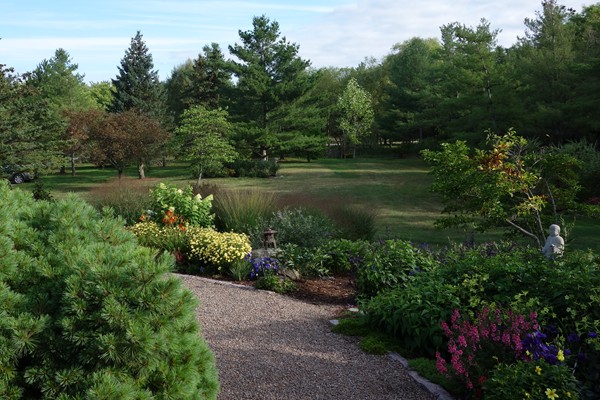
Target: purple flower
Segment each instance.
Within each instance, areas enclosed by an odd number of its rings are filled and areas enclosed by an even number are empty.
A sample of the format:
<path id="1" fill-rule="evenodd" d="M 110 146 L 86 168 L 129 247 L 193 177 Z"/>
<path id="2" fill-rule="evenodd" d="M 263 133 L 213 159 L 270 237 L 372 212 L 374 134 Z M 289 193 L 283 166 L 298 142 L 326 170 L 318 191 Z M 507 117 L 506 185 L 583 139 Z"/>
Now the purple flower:
<path id="1" fill-rule="evenodd" d="M 572 333 L 568 335 L 567 340 L 570 342 L 579 342 L 580 338 L 578 334 L 576 333 Z"/>
<path id="2" fill-rule="evenodd" d="M 597 338 L 598 336 L 596 332 L 589 332 L 588 336 L 591 338 Z"/>

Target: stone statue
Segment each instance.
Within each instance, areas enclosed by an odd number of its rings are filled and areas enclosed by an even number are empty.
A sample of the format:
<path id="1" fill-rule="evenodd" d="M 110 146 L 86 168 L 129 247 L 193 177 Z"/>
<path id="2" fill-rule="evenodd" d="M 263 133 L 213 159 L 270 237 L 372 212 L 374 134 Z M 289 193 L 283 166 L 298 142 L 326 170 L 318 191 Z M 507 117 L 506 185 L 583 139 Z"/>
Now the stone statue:
<path id="1" fill-rule="evenodd" d="M 549 235 L 546 240 L 545 246 L 543 247 L 542 252 L 546 258 L 550 258 L 562 255 L 564 251 L 564 239 L 560 235 L 560 227 L 555 224 L 551 224 L 549 230 Z"/>

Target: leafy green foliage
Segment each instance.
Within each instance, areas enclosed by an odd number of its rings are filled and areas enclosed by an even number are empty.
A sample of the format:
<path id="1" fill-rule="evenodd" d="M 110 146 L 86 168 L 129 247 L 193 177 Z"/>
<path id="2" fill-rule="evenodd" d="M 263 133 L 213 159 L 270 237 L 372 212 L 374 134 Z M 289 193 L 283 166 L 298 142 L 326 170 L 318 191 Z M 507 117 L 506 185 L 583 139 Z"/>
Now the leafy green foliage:
<path id="1" fill-rule="evenodd" d="M 344 133 L 345 137 L 345 141 L 354 146 L 361 143 L 371 132 L 371 128 L 374 120 L 374 114 L 370 95 L 358 85 L 356 79 L 351 78 L 348 83 L 346 88 L 338 100 L 338 106 L 341 115 L 340 122 L 340 128 Z"/>
<path id="2" fill-rule="evenodd" d="M 49 399 L 112 398 L 141 398 L 216 399 L 218 388 L 215 360 L 200 334 L 194 311 L 197 303 L 190 291 L 183 289 L 178 278 L 166 274 L 172 267 L 171 256 L 156 257 L 152 250 L 139 246 L 132 234 L 124 230 L 121 222 L 107 215 L 101 216 L 90 206 L 73 196 L 53 202 L 35 201 L 24 192 L 11 190 L 4 183 L 0 188 L 0 200 L 13 212 L 0 215 L 0 293 L 3 317 L 0 321 L 0 365 L 3 372 L 0 382 L 0 397 L 8 399 L 29 398 Z"/>
<path id="3" fill-rule="evenodd" d="M 514 131 L 509 131 L 505 136 L 490 135 L 489 141 L 491 146 L 489 150 L 470 150 L 464 141 L 458 141 L 452 144 L 444 143 L 441 151 L 423 150 L 422 155 L 432 166 L 432 173 L 435 179 L 431 189 L 443 196 L 446 206 L 443 212 L 453 215 L 439 219 L 436 223 L 441 227 L 459 226 L 484 231 L 493 227 L 504 227 L 525 235 L 535 240 L 539 248 L 547 233 L 544 227 L 556 220 L 544 216 L 544 210 L 550 202 L 554 204 L 554 213 L 559 212 L 555 204 L 563 204 L 567 207 L 571 204 L 578 189 L 570 172 L 576 165 L 575 160 L 565 155 L 557 158 L 553 153 L 526 152 L 527 140 L 516 135 Z"/>
<path id="4" fill-rule="evenodd" d="M 430 280 L 424 272 L 415 278 L 411 284 L 385 291 L 363 303 L 362 308 L 371 324 L 396 337 L 402 347 L 414 354 L 433 356 L 436 350 L 440 348 L 444 342 L 444 338 L 440 323 L 448 319 L 451 314 L 451 310 L 459 305 L 459 300 L 455 294 L 455 289 L 450 285 L 438 280 Z"/>
<path id="5" fill-rule="evenodd" d="M 235 177 L 251 177 L 266 178 L 276 176 L 280 166 L 276 160 L 259 160 L 255 159 L 251 160 L 243 159 L 239 159 L 225 165 L 231 175 Z"/>
<path id="6" fill-rule="evenodd" d="M 492 371 L 490 379 L 485 382 L 485 399 L 499 400 L 511 398 L 526 398 L 534 400 L 547 400 L 556 394 L 556 398 L 569 399 L 580 399 L 576 381 L 569 368 L 563 365 L 550 365 L 542 361 L 532 362 L 525 362 L 521 361 L 510 365 L 500 364 Z"/>
<path id="7" fill-rule="evenodd" d="M 289 243 L 307 247 L 316 247 L 327 240 L 335 237 L 336 233 L 334 225 L 328 218 L 318 211 L 314 211 L 299 207 L 300 208 L 284 208 L 273 213 L 259 225 L 251 233 L 253 243 L 259 242 L 262 243 L 264 229 L 268 227 L 277 231 L 276 239 L 278 244 L 284 244 Z"/>
<path id="8" fill-rule="evenodd" d="M 214 223 L 214 215 L 211 213 L 213 197 L 210 195 L 203 199 L 200 194 L 194 195 L 193 188 L 189 185 L 182 189 L 163 183 L 159 183 L 155 188 L 150 190 L 150 212 L 148 217 L 156 222 L 166 225 L 175 225 L 179 224 L 203 227 L 211 227 Z"/>
<path id="9" fill-rule="evenodd" d="M 356 268 L 357 284 L 360 297 L 369 298 L 388 289 L 405 286 L 412 276 L 432 268 L 437 263 L 431 255 L 415 247 L 411 243 L 400 240 L 387 240 L 373 244 L 358 263 Z"/>
<path id="10" fill-rule="evenodd" d="M 221 109 L 215 110 L 208 110 L 202 106 L 195 106 L 184 111 L 181 119 L 181 123 L 176 132 L 176 139 L 180 155 L 190 162 L 197 178 L 196 186 L 200 187 L 203 171 L 218 171 L 222 169 L 224 163 L 233 161 L 237 154 L 233 147 L 229 144 L 228 139 L 231 129 L 227 111 Z"/>

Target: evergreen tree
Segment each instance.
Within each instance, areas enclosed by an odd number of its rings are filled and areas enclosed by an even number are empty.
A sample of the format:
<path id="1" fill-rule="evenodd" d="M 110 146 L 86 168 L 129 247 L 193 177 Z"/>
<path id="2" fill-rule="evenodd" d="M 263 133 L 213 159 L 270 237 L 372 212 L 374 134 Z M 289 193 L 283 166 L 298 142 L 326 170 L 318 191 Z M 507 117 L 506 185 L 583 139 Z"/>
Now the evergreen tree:
<path id="1" fill-rule="evenodd" d="M 431 93 L 431 83 L 432 72 L 438 58 L 437 54 L 441 48 L 439 42 L 434 39 L 413 38 L 401 44 L 394 46 L 394 52 L 386 57 L 384 61 L 384 67 L 387 73 L 387 81 L 385 81 L 382 111 L 376 114 L 377 123 L 385 140 L 399 140 L 411 142 L 416 139 L 422 140 L 427 133 L 434 134 L 434 128 L 425 117 L 425 111 L 429 109 L 433 101 Z"/>
<path id="2" fill-rule="evenodd" d="M 30 194 L 19 190 L 10 190 L 5 182 L 0 187 L 0 203 L 12 212 L 0 214 L 0 294 L 2 314 L 0 321 L 0 398 L 9 400 L 26 399 L 216 399 L 218 390 L 217 374 L 214 356 L 201 336 L 195 313 L 197 302 L 192 293 L 184 289 L 179 279 L 169 274 L 174 262 L 172 256 L 164 254 L 157 257 L 155 250 L 139 246 L 133 234 L 125 230 L 121 220 L 112 217 L 108 211 L 103 215 L 75 196 L 53 202 L 33 200 Z"/>
<path id="3" fill-rule="evenodd" d="M 112 82 L 114 86 L 114 94 L 113 101 L 110 111 L 117 113 L 129 111 L 134 111 L 156 120 L 165 128 L 169 127 L 171 123 L 166 107 L 166 94 L 163 86 L 158 77 L 158 72 L 154 70 L 152 57 L 139 31 L 133 39 L 132 37 L 130 48 L 126 50 L 124 57 L 119 68 L 119 75 Z M 145 176 L 144 170 L 145 164 L 160 152 L 164 153 L 166 149 L 157 149 L 153 148 L 156 152 L 145 151 L 145 157 L 141 159 L 137 158 L 139 175 L 140 179 Z"/>
<path id="4" fill-rule="evenodd" d="M 574 10 L 558 5 L 555 0 L 544 0 L 542 4 L 542 12 L 536 12 L 536 19 L 526 19 L 525 24 L 527 29 L 524 37 L 520 39 L 517 49 L 518 63 L 516 71 L 521 82 L 518 95 L 524 100 L 523 107 L 526 111 L 526 118 L 527 133 L 542 139 L 549 139 L 555 142 L 562 142 L 572 137 L 567 128 L 565 117 L 565 105 L 573 96 L 572 88 L 576 78 L 575 73 L 574 30 L 569 21 L 575 14 Z"/>
<path id="5" fill-rule="evenodd" d="M 194 71 L 194 63 L 190 58 L 183 63 L 174 67 L 170 75 L 165 82 L 166 100 L 169 111 L 174 117 L 176 125 L 178 124 L 182 113 L 187 109 L 192 102 L 190 96 L 192 85 L 192 78 Z"/>
<path id="6" fill-rule="evenodd" d="M 138 31 L 136 35 L 131 41 L 130 47 L 125 51 L 125 55 L 118 68 L 119 72 L 116 78 L 112 80 L 114 87 L 114 93 L 112 105 L 109 110 L 112 112 L 122 112 L 135 109 L 140 111 L 163 122 L 165 117 L 165 95 L 163 87 L 159 80 L 158 73 L 154 68 L 153 59 L 145 43 L 142 39 L 142 34 Z"/>
<path id="7" fill-rule="evenodd" d="M 232 61 L 233 71 L 238 80 L 235 90 L 235 102 L 232 107 L 233 112 L 238 120 L 246 123 L 244 131 L 247 140 L 255 146 L 260 148 L 260 157 L 267 158 L 267 150 L 274 145 L 278 139 L 277 134 L 272 128 L 273 119 L 277 110 L 301 96 L 307 89 L 308 77 L 306 70 L 310 63 L 298 56 L 299 45 L 288 42 L 285 37 L 280 37 L 279 24 L 263 16 L 253 18 L 253 30 L 247 31 L 238 31 L 242 43 L 229 46 L 229 50 L 240 62 Z M 281 112 L 276 118 L 283 118 Z"/>
<path id="8" fill-rule="evenodd" d="M 230 69 L 218 44 L 214 43 L 203 47 L 203 54 L 199 54 L 193 63 L 193 71 L 190 90 L 187 94 L 189 104 L 187 106 L 201 105 L 210 110 L 225 106 L 224 101 L 232 86 Z"/>
<path id="9" fill-rule="evenodd" d="M 0 64 L 0 165 L 4 167 L 17 167 L 30 172 L 42 172 L 47 171 L 58 165 L 62 157 L 61 150 L 63 143 L 60 137 L 62 127 L 52 111 L 47 99 L 39 95 L 38 89 L 26 84 L 21 76 L 14 74 L 13 69 Z"/>

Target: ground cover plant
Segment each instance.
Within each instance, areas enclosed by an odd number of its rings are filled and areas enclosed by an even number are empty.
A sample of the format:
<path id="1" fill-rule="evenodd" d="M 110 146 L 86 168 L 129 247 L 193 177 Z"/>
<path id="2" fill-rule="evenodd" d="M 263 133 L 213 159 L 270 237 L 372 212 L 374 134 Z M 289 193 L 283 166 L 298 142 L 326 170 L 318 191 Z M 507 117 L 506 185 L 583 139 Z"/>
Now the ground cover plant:
<path id="1" fill-rule="evenodd" d="M 36 398 L 45 399 L 171 398 L 186 399 L 216 399 L 218 384 L 214 357 L 200 334 L 194 311 L 197 304 L 192 294 L 183 288 L 179 280 L 166 274 L 173 269 L 173 258 L 168 255 L 157 257 L 154 251 L 139 245 L 134 236 L 123 227 L 123 221 L 115 218 L 108 211 L 102 215 L 89 205 L 73 196 L 54 201 L 36 201 L 26 192 L 11 189 L 3 183 L 0 187 L 0 202 L 13 212 L 0 215 L 0 291 L 2 314 L 0 321 L 0 396 L 4 399 Z"/>

